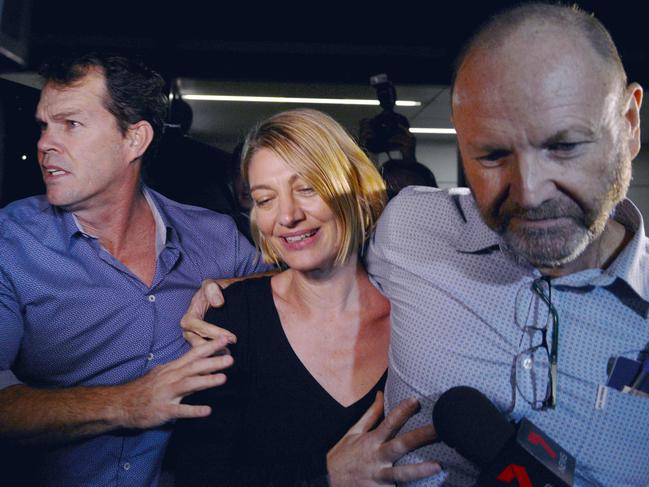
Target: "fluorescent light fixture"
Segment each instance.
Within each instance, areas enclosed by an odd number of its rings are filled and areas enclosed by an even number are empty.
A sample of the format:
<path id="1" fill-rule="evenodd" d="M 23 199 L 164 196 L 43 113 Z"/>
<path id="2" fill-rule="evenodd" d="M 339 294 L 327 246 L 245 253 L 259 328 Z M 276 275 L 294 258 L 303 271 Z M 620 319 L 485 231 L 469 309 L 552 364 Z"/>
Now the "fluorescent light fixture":
<path id="1" fill-rule="evenodd" d="M 456 134 L 455 129 L 451 128 L 418 128 L 412 127 L 408 130 L 412 133 L 417 134 Z"/>
<path id="2" fill-rule="evenodd" d="M 220 101 L 243 102 L 280 103 L 309 104 L 351 105 L 365 105 L 374 106 L 379 105 L 379 101 L 372 99 L 349 99 L 298 97 L 283 97 L 251 96 L 212 95 L 206 95 L 188 94 L 181 97 L 186 100 L 203 101 Z M 406 107 L 420 106 L 421 102 L 417 101 L 403 100 L 397 100 L 395 105 Z"/>

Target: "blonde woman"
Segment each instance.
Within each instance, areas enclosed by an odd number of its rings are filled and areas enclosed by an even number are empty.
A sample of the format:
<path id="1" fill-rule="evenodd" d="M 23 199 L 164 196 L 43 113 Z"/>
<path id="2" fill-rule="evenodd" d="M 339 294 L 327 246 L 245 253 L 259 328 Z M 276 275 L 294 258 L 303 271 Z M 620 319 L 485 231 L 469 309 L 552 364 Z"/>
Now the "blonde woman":
<path id="1" fill-rule="evenodd" d="M 180 423 L 177 433 L 180 455 L 177 477 L 178 485 L 290 485 L 327 475 L 327 451 L 342 452 L 343 463 L 351 438 L 338 442 L 368 409 L 364 422 L 373 424 L 380 415 L 381 392 L 385 380 L 390 330 L 388 302 L 370 282 L 359 256 L 386 202 L 384 181 L 369 159 L 339 124 L 325 114 L 312 110 L 293 110 L 273 116 L 249 132 L 242 153 L 242 174 L 248 183 L 254 205 L 251 214 L 252 235 L 267 262 L 273 262 L 287 269 L 273 276 L 241 281 L 224 290 L 225 307 L 209 311 L 205 321 L 222 324 L 237 336 L 237 344 L 231 347 L 234 362 L 224 386 L 193 395 L 188 402 L 211 405 L 211 416 Z"/>

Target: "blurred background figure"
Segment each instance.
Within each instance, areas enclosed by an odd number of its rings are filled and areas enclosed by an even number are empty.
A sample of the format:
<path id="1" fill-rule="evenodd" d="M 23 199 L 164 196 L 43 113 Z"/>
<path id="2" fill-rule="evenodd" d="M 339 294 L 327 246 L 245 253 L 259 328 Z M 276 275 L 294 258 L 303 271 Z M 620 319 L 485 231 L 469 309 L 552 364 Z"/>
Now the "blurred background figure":
<path id="1" fill-rule="evenodd" d="M 242 233 L 252 242 L 252 238 L 250 228 L 250 212 L 253 206 L 249 188 L 247 183 L 241 174 L 241 153 L 243 146 L 243 141 L 235 147 L 231 156 L 228 171 L 228 186 L 230 191 L 233 196 L 234 208 L 234 212 L 232 215 L 236 222 L 240 232 Z"/>
<path id="2" fill-rule="evenodd" d="M 381 174 L 386 184 L 388 199 L 392 198 L 403 188 L 410 185 L 417 185 L 438 187 L 436 179 L 432 171 L 423 164 L 419 163 L 416 158 L 416 138 L 410 131 L 410 124 L 406 117 L 394 111 L 397 98 L 396 89 L 385 74 L 370 77 L 370 83 L 376 90 L 378 100 L 382 109 L 381 113 L 369 119 L 361 119 L 359 126 L 359 144 L 371 154 L 380 168 Z M 387 161 L 380 161 L 381 154 L 387 154 Z"/>
<path id="3" fill-rule="evenodd" d="M 409 162 L 404 160 L 396 159 L 390 159 L 380 166 L 380 172 L 386 184 L 387 195 L 389 200 L 398 194 L 400 190 L 407 186 L 413 185 L 422 186 L 438 187 L 437 182 L 433 173 L 428 167 L 416 161 Z"/>
<path id="4" fill-rule="evenodd" d="M 196 140 L 188 135 L 193 119 L 193 112 L 189 104 L 182 99 L 176 83 L 171 88 L 168 120 L 165 124 L 163 137 L 159 148 L 154 158 L 144 167 L 143 178 L 146 184 L 153 189 L 178 202 L 198 206 L 229 215 L 234 219 L 239 230 L 250 239 L 250 233 L 247 219 L 242 217 L 242 213 L 229 184 L 231 161 L 234 156 L 225 151 L 213 146 Z"/>

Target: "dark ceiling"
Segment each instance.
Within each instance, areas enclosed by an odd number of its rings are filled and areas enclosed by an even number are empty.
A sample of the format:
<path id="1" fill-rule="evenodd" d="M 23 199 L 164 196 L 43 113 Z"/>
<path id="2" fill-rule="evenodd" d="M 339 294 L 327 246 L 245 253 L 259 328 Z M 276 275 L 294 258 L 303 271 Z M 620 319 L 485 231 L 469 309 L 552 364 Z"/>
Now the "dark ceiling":
<path id="1" fill-rule="evenodd" d="M 109 49 L 128 54 L 137 54 L 168 77 L 216 78 L 226 80 L 366 83 L 369 76 L 378 72 L 387 72 L 395 81 L 403 83 L 449 84 L 452 61 L 462 43 L 480 22 L 496 11 L 515 2 L 506 1 L 394 2 L 385 4 L 352 2 L 303 2 L 293 5 L 275 0 L 262 7 L 246 2 L 197 1 L 155 2 L 149 9 L 146 2 L 135 0 L 90 1 L 34 0 L 29 66 L 33 68 L 49 56 L 74 50 Z M 649 82 L 649 54 L 643 34 L 647 19 L 638 10 L 642 2 L 601 0 L 579 2 L 583 7 L 595 13 L 611 31 L 632 79 Z"/>

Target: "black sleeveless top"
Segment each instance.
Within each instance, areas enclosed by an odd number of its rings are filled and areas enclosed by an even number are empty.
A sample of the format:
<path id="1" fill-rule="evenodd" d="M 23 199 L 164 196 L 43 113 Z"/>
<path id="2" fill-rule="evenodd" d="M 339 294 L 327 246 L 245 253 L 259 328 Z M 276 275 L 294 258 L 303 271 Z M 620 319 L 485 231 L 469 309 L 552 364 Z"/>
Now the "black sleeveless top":
<path id="1" fill-rule="evenodd" d="M 291 486 L 326 474 L 326 454 L 371 405 L 377 392 L 384 387 L 386 373 L 364 397 L 348 407 L 344 407 L 329 395 L 305 368 L 291 347 L 281 325 L 273 300 L 270 277 L 235 282 L 224 291 L 225 307 L 208 311 L 206 320 L 235 332 L 238 342 L 229 348 L 235 360 L 233 366 L 225 372 L 228 379 L 225 385 L 197 393 L 187 398 L 186 403 L 211 405 L 213 413 L 207 418 L 183 420 L 177 423 L 173 441 L 174 455 L 176 459 L 176 485 Z"/>

